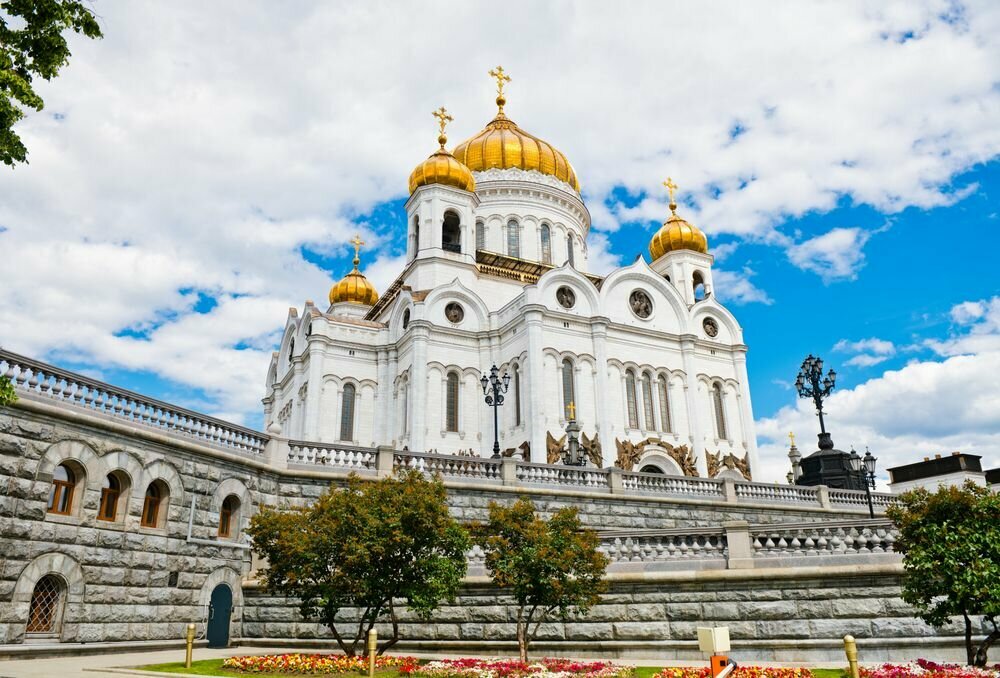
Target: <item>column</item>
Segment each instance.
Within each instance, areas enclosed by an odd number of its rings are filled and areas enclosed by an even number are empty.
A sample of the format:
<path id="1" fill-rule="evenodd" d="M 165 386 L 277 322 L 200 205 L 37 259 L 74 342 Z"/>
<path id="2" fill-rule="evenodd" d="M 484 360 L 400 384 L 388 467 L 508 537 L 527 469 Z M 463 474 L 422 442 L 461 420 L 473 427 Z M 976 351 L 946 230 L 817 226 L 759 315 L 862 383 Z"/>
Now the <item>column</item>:
<path id="1" fill-rule="evenodd" d="M 384 410 L 384 417 L 382 425 L 386 431 L 379 444 L 396 447 L 398 434 L 397 429 L 397 423 L 396 402 L 394 396 L 395 382 L 398 371 L 398 356 L 396 347 L 390 347 L 387 352 L 388 356 L 388 365 L 386 371 L 385 388 L 386 400 Z"/>
<path id="2" fill-rule="evenodd" d="M 692 443 L 692 451 L 696 459 L 699 474 L 703 477 L 708 476 L 706 453 L 704 448 L 703 423 L 700 419 L 697 404 L 697 380 L 694 356 L 695 346 L 693 337 L 682 338 L 681 348 L 686 379 L 685 386 L 685 401 L 688 413 L 688 421 Z"/>
<path id="3" fill-rule="evenodd" d="M 309 363 L 308 367 L 304 419 L 301 435 L 302 439 L 309 441 L 319 441 L 319 419 L 322 397 L 322 372 L 323 360 L 320 345 L 311 341 L 308 350 Z"/>
<path id="4" fill-rule="evenodd" d="M 743 433 L 750 463 L 751 475 L 756 476 L 760 470 L 754 421 L 752 411 L 747 368 L 746 367 L 746 346 L 736 348 L 733 358 L 740 390 L 741 396 L 738 400 L 741 408 L 741 417 L 743 421 Z"/>
<path id="5" fill-rule="evenodd" d="M 542 382 L 544 378 L 543 369 L 542 325 L 543 319 L 541 311 L 531 310 L 526 313 L 525 317 L 528 336 L 528 354 L 527 359 L 528 365 L 527 378 L 528 382 L 527 415 L 527 421 L 530 429 L 529 434 L 531 457 L 530 461 L 537 463 L 545 463 L 546 459 Z"/>
<path id="6" fill-rule="evenodd" d="M 595 390 L 595 410 L 597 418 L 598 437 L 601 444 L 605 468 L 613 466 L 616 459 L 616 450 L 612 433 L 610 410 L 611 404 L 615 399 L 609 397 L 607 370 L 607 323 L 595 320 L 592 326 L 592 333 L 596 365 Z"/>
<path id="7" fill-rule="evenodd" d="M 412 399 L 410 403 L 410 450 L 414 452 L 425 452 L 426 423 L 427 360 L 427 347 L 428 339 L 426 327 L 413 327 L 413 350 L 412 381 L 410 391 Z"/>

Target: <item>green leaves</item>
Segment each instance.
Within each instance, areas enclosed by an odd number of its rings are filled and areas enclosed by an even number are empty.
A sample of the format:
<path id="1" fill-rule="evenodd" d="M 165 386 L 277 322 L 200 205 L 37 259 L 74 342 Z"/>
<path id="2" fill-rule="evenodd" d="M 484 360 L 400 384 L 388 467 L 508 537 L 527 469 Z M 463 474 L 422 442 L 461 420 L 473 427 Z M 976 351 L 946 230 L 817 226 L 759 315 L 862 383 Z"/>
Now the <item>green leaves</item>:
<path id="1" fill-rule="evenodd" d="M 42 111 L 44 103 L 31 86 L 33 77 L 38 76 L 48 80 L 56 76 L 60 68 L 67 64 L 71 53 L 63 33 L 68 29 L 94 39 L 102 37 L 99 24 L 89 9 L 79 0 L 1 0 L 0 5 L 0 160 L 11 167 L 17 162 L 26 162 L 27 151 L 13 127 L 24 115 L 24 107 Z"/>
<path id="2" fill-rule="evenodd" d="M 0 376 L 0 406 L 10 405 L 17 401 L 17 397 L 13 385 L 6 377 Z"/>
<path id="3" fill-rule="evenodd" d="M 249 530 L 255 549 L 270 562 L 263 575 L 268 590 L 299 597 L 302 616 L 320 621 L 332 629 L 344 653 L 353 654 L 357 643 L 379 618 L 389 614 L 395 632 L 382 651 L 399 640 L 392 600 L 404 600 L 408 608 L 426 619 L 444 599 L 452 600 L 466 572 L 465 552 L 469 546 L 469 536 L 448 513 L 445 490 L 440 481 L 428 481 L 417 471 L 405 471 L 400 476 L 371 482 L 352 475 L 346 488 L 330 488 L 311 507 L 281 511 L 266 507 L 253 518 Z M 362 612 L 353 643 L 340 638 L 335 623 L 341 608 L 359 608 Z"/>

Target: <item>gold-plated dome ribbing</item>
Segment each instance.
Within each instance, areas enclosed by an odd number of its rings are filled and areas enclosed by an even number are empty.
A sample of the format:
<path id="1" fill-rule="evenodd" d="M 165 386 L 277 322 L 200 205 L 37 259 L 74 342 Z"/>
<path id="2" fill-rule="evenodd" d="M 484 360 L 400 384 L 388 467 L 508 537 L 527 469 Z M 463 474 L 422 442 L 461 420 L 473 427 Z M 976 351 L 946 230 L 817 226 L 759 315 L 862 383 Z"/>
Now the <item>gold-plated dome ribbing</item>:
<path id="1" fill-rule="evenodd" d="M 357 234 L 351 242 L 355 247 L 355 256 L 353 262 L 353 269 L 343 278 L 332 286 L 329 293 L 329 302 L 333 304 L 347 302 L 372 306 L 378 301 L 378 293 L 374 286 L 358 269 L 360 261 L 359 255 L 360 247 L 365 244 Z"/>
<path id="2" fill-rule="evenodd" d="M 654 261 L 670 251 L 685 249 L 704 253 L 708 253 L 708 245 L 706 235 L 695 226 L 677 215 L 676 211 L 677 205 L 674 200 L 674 192 L 677 187 L 670 177 L 664 183 L 669 192 L 671 215 L 663 225 L 652 238 L 649 245 L 649 252 Z"/>
<path id="3" fill-rule="evenodd" d="M 415 168 L 409 177 L 409 191 L 411 195 L 420 186 L 432 184 L 440 184 L 450 186 L 471 192 L 475 190 L 475 182 L 470 170 L 445 149 L 447 138 L 445 131 L 446 124 L 453 120 L 444 107 L 432 113 L 438 119 L 440 127 L 438 141 L 441 148 Z"/>
<path id="4" fill-rule="evenodd" d="M 503 85 L 511 79 L 499 65 L 488 73 L 497 80 L 497 116 L 479 133 L 458 145 L 453 152 L 454 158 L 473 171 L 483 171 L 491 168 L 533 170 L 555 177 L 569 184 L 578 193 L 580 185 L 575 172 L 565 155 L 546 142 L 521 129 L 504 114 L 506 100 L 503 93 Z"/>

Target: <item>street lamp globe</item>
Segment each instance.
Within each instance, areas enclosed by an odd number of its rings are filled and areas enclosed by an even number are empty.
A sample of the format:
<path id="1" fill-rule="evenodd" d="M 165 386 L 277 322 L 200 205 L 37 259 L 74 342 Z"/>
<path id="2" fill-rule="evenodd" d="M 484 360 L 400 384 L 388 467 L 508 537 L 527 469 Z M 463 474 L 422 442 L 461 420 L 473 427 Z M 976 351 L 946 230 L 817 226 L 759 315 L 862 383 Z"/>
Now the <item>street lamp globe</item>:
<path id="1" fill-rule="evenodd" d="M 863 461 L 866 473 L 870 476 L 873 476 L 875 472 L 877 458 L 872 455 L 870 451 L 866 447 L 866 452 L 863 458 Z"/>
<path id="2" fill-rule="evenodd" d="M 862 467 L 863 461 L 862 457 L 852 448 L 849 458 L 849 463 L 852 471 L 856 473 L 860 472 Z"/>

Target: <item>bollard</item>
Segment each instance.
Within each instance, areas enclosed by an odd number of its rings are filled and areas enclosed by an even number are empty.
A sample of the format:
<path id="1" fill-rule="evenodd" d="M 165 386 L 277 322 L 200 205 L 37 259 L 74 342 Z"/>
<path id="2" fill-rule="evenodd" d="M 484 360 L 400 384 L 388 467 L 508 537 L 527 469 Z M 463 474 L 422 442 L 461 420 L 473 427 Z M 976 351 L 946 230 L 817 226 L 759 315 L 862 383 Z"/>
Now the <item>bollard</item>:
<path id="1" fill-rule="evenodd" d="M 849 665 L 849 673 L 852 678 L 859 678 L 860 674 L 859 671 L 857 645 L 855 639 L 852 635 L 846 635 L 844 638 L 844 646 L 845 652 Z"/>
<path id="2" fill-rule="evenodd" d="M 369 655 L 369 669 L 368 674 L 370 678 L 374 677 L 376 657 L 377 647 L 377 632 L 374 628 L 368 631 L 368 642 L 367 640 Z"/>
<path id="3" fill-rule="evenodd" d="M 195 634 L 195 624 L 192 623 L 187 625 L 186 638 L 186 645 L 185 668 L 190 669 L 192 665 L 193 649 L 193 645 Z"/>

